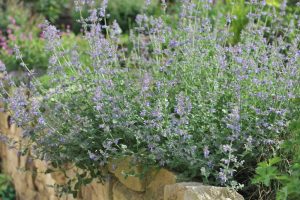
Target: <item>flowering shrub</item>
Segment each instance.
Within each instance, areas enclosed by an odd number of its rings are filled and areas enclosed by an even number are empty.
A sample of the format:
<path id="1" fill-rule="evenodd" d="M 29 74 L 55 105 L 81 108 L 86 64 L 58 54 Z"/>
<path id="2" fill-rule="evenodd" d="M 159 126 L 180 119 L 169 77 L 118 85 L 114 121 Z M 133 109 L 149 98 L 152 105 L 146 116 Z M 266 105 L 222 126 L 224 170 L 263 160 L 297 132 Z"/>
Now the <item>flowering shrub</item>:
<path id="1" fill-rule="evenodd" d="M 279 13 L 263 3 L 253 2 L 246 6 L 255 7 L 248 15 L 249 22 L 241 34 L 241 41 L 235 45 L 228 45 L 227 41 L 231 36 L 230 25 L 235 16 L 226 15 L 226 23 L 222 23 L 223 16 L 210 20 L 209 13 L 212 5 L 211 1 L 199 1 L 195 4 L 187 0 L 182 1 L 178 24 L 175 28 L 169 27 L 161 17 L 138 15 L 136 19 L 137 27 L 131 31 L 130 37 L 133 49 L 129 52 L 119 45 L 121 30 L 116 21 L 109 25 L 105 23 L 107 2 L 104 0 L 98 9 L 91 9 L 89 17 L 81 20 L 85 32 L 84 37 L 89 45 L 89 50 L 82 54 L 75 47 L 67 50 L 63 47 L 59 32 L 53 25 L 45 24 L 43 34 L 47 42 L 46 47 L 50 54 L 48 71 L 51 85 L 51 89 L 45 89 L 40 81 L 28 70 L 28 82 L 24 82 L 20 87 L 7 91 L 3 82 L 2 100 L 12 115 L 12 122 L 24 129 L 23 136 L 28 139 L 36 157 L 50 162 L 55 168 L 69 162 L 86 171 L 78 176 L 76 188 L 66 187 L 63 191 L 73 190 L 95 177 L 104 177 L 98 166 L 105 167 L 110 159 L 120 156 L 133 156 L 137 162 L 146 166 L 151 165 L 165 167 L 180 173 L 186 178 L 190 179 L 194 178 L 209 184 L 231 186 L 237 190 L 249 185 L 257 163 L 271 157 L 278 152 L 280 145 L 289 134 L 287 127 L 297 107 L 294 100 L 299 98 L 299 39 L 299 23 L 292 21 L 289 28 L 285 34 L 277 37 L 269 26 L 265 26 L 265 20 L 276 27 L 275 21 L 284 16 L 284 9 Z M 15 49 L 18 58 L 24 68 L 28 69 L 21 52 Z M 77 1 L 78 8 L 83 5 L 94 1 Z M 89 61 L 82 62 L 82 55 L 90 55 Z M 0 70 L 6 75 L 4 64 L 1 64 Z M 292 31 L 295 37 L 287 37 Z M 262 11 L 269 8 L 268 13 Z M 12 86 L 13 82 L 7 81 Z"/>
<path id="2" fill-rule="evenodd" d="M 26 8 L 23 4 L 12 1 L 6 4 L 6 9 L 0 8 L 0 59 L 8 65 L 8 71 L 16 70 L 20 70 L 20 66 L 18 61 L 17 61 L 13 52 L 14 45 L 19 45 L 21 50 L 24 55 L 26 63 L 29 63 L 30 68 L 34 68 L 47 69 L 47 56 L 44 50 L 44 43 L 39 36 L 41 29 L 37 26 L 45 20 L 42 16 L 36 15 L 32 16 L 29 9 Z"/>

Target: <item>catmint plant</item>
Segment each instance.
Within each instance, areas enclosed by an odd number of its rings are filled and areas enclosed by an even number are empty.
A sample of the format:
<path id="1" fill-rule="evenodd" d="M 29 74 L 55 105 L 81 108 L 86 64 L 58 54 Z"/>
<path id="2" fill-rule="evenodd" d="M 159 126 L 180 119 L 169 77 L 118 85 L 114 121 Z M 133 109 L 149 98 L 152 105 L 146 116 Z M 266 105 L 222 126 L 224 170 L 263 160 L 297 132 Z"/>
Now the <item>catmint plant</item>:
<path id="1" fill-rule="evenodd" d="M 63 48 L 59 31 L 52 25 L 45 23 L 43 35 L 47 42 L 46 50 L 51 54 L 48 71 L 51 84 L 50 89 L 45 88 L 26 66 L 20 57 L 21 63 L 28 72 L 29 81 L 9 90 L 2 86 L 2 98 L 15 123 L 24 129 L 24 135 L 34 150 L 34 156 L 47 161 L 56 167 L 71 163 L 87 172 L 78 177 L 87 179 L 106 176 L 98 167 L 105 167 L 111 159 L 118 157 L 131 156 L 140 164 L 164 167 L 175 171 L 190 179 L 194 178 L 209 184 L 233 187 L 239 189 L 250 182 L 240 182 L 242 176 L 251 176 L 242 170 L 246 168 L 253 170 L 258 162 L 267 159 L 278 152 L 279 146 L 288 135 L 287 127 L 297 105 L 293 101 L 299 97 L 299 66 L 300 62 L 299 39 L 299 24 L 291 22 L 293 36 L 277 33 L 282 26 L 275 27 L 278 19 L 285 19 L 284 4 L 279 12 L 275 11 L 265 16 L 262 11 L 273 9 L 269 5 L 250 2 L 249 22 L 241 34 L 240 42 L 233 44 L 229 43 L 231 37 L 230 26 L 235 17 L 218 15 L 216 19 L 210 18 L 213 1 L 182 1 L 177 26 L 169 26 L 163 17 L 148 16 L 141 14 L 136 17 L 137 27 L 130 32 L 130 51 L 121 45 L 119 38 L 122 31 L 116 21 L 111 24 L 106 24 L 106 11 L 107 1 L 103 1 L 100 8 L 91 8 L 89 17 L 81 19 L 85 31 L 83 37 L 89 46 L 89 50 L 82 53 L 80 49 L 70 50 Z M 93 4 L 93 1 L 76 1 L 77 9 L 81 11 L 82 5 Z M 89 56 L 90 63 L 82 63 L 80 55 Z M 0 63 L 0 70 L 6 75 L 4 65 Z"/>

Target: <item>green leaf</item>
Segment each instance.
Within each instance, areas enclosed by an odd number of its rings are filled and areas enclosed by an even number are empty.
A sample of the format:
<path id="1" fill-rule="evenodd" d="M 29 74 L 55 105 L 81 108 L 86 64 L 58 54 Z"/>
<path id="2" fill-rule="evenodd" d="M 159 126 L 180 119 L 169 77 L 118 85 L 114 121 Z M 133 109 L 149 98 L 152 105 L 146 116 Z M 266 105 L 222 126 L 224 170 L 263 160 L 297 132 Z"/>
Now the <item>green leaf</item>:
<path id="1" fill-rule="evenodd" d="M 270 166 L 274 165 L 280 162 L 281 160 L 281 158 L 279 157 L 275 157 L 271 159 L 270 158 L 268 162 Z"/>
<path id="2" fill-rule="evenodd" d="M 260 183 L 264 184 L 266 186 L 270 186 L 271 181 L 277 179 L 277 178 L 279 175 L 280 174 L 277 168 L 278 167 L 272 166 L 281 161 L 281 159 L 277 157 L 273 157 L 275 158 L 270 159 L 267 161 L 259 163 L 257 168 L 256 169 L 256 174 L 252 182 L 253 183 L 255 184 Z"/>

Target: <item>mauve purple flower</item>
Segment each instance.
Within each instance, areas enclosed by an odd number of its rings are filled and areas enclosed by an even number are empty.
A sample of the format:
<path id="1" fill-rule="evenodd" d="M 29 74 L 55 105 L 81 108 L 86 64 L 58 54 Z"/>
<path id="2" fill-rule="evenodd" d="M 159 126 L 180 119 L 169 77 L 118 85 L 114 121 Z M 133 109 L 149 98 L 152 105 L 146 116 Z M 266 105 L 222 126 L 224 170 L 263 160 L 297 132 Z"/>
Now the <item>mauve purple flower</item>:
<path id="1" fill-rule="evenodd" d="M 232 152 L 232 148 L 231 145 L 225 144 L 227 145 L 222 145 L 222 149 L 225 153 L 229 152 Z"/>
<path id="2" fill-rule="evenodd" d="M 213 160 L 212 162 L 211 160 L 207 162 L 207 166 L 211 169 L 214 168 Z"/>
<path id="3" fill-rule="evenodd" d="M 140 113 L 140 116 L 145 117 L 147 112 L 146 111 L 144 108 Z"/>
<path id="4" fill-rule="evenodd" d="M 31 114 L 35 116 L 38 116 L 40 113 L 41 102 L 36 98 L 32 98 L 31 102 L 30 103 L 30 107 L 31 105 L 30 110 Z"/>
<path id="5" fill-rule="evenodd" d="M 29 104 L 27 100 L 27 96 L 25 94 L 24 88 L 23 88 L 20 87 L 15 89 L 9 99 L 8 98 L 9 104 L 9 108 L 13 113 L 12 118 L 13 116 L 13 118 L 19 126 L 25 125 L 31 121 L 32 120 L 29 115 L 27 111 L 28 106 Z"/>
<path id="6" fill-rule="evenodd" d="M 107 6 L 108 4 L 108 0 L 103 0 L 101 6 L 99 10 L 99 16 L 101 17 L 105 17 L 106 13 Z"/>
<path id="7" fill-rule="evenodd" d="M 230 163 L 230 160 L 228 159 L 224 159 L 224 158 L 220 160 L 226 165 Z"/>
<path id="8" fill-rule="evenodd" d="M 163 119 L 163 115 L 162 111 L 161 106 L 157 105 L 159 106 L 155 106 L 157 107 L 152 111 L 152 116 L 156 118 L 156 120 L 160 121 L 161 120 Z"/>
<path id="9" fill-rule="evenodd" d="M 204 157 L 207 158 L 209 157 L 210 152 L 208 148 L 208 146 L 205 146 L 203 150 Z"/>
<path id="10" fill-rule="evenodd" d="M 43 117 L 39 117 L 38 119 L 38 123 L 41 125 L 46 125 L 46 123 Z"/>
<path id="11" fill-rule="evenodd" d="M 111 37 L 114 39 L 118 37 L 118 36 L 122 34 L 122 30 L 116 20 L 114 20 L 112 25 L 111 32 Z"/>
<path id="12" fill-rule="evenodd" d="M 51 25 L 50 24 L 47 20 L 43 25 L 43 30 L 42 34 L 43 38 L 45 38 L 47 42 L 46 49 L 51 50 L 49 51 L 53 51 L 61 44 L 60 41 L 60 34 L 59 30 L 57 30 L 55 26 Z"/>
<path id="13" fill-rule="evenodd" d="M 148 143 L 148 148 L 150 152 L 154 152 L 153 151 L 155 147 L 156 146 L 152 143 L 150 143 L 149 145 Z"/>
<path id="14" fill-rule="evenodd" d="M 151 0 L 145 0 L 145 5 L 148 6 L 151 4 Z"/>
<path id="15" fill-rule="evenodd" d="M 222 184 L 225 184 L 228 180 L 228 178 L 226 174 L 225 174 L 223 169 L 220 169 L 219 175 L 218 176 Z"/>
<path id="16" fill-rule="evenodd" d="M 231 137 L 233 140 L 241 131 L 241 126 L 240 115 L 240 111 L 238 107 L 236 106 L 232 109 L 231 113 L 229 113 L 226 119 L 225 120 L 225 121 L 227 128 L 231 129 L 233 132 L 235 136 L 233 138 Z"/>
<path id="17" fill-rule="evenodd" d="M 80 11 L 82 10 L 84 6 L 88 6 L 92 7 L 95 3 L 95 0 L 76 0 L 74 1 L 75 9 L 76 11 Z"/>
<path id="18" fill-rule="evenodd" d="M 176 98 L 177 106 L 176 104 L 175 110 L 176 114 L 180 115 L 181 116 L 186 115 L 190 113 L 192 109 L 192 105 L 190 100 L 189 97 L 185 96 L 183 92 L 182 92 L 178 94 Z"/>
<path id="19" fill-rule="evenodd" d="M 271 145 L 275 144 L 275 141 L 271 139 L 265 139 L 263 142 L 264 144 Z"/>
<path id="20" fill-rule="evenodd" d="M 135 20 L 138 25 L 141 26 L 143 22 L 144 18 L 144 16 L 139 14 L 136 16 L 136 20 Z"/>
<path id="21" fill-rule="evenodd" d="M 186 131 L 182 130 L 181 131 L 180 135 L 182 136 L 182 140 L 185 141 L 192 139 L 193 136 L 187 133 Z"/>
<path id="22" fill-rule="evenodd" d="M 172 48 L 174 48 L 178 46 L 179 44 L 180 43 L 175 40 L 171 40 L 169 43 L 169 46 Z"/>
<path id="23" fill-rule="evenodd" d="M 14 44 L 14 49 L 13 49 L 16 56 L 17 61 L 18 60 L 23 58 L 23 57 L 20 50 L 19 46 L 15 45 Z"/>
<path id="24" fill-rule="evenodd" d="M 98 19 L 97 12 L 97 10 L 95 9 L 91 9 L 93 10 L 89 10 L 90 14 L 88 18 L 88 20 L 92 22 L 92 23 L 96 23 Z"/>
<path id="25" fill-rule="evenodd" d="M 94 161 L 97 161 L 98 160 L 98 156 L 90 151 L 88 151 L 89 158 Z"/>
<path id="26" fill-rule="evenodd" d="M 59 140 L 61 143 L 65 143 L 66 142 L 66 138 L 62 137 L 60 137 Z"/>
<path id="27" fill-rule="evenodd" d="M 149 90 L 152 80 L 152 76 L 148 73 L 145 73 L 143 77 L 141 83 L 142 81 L 142 92 L 145 92 Z"/>
<path id="28" fill-rule="evenodd" d="M 230 24 L 232 21 L 232 19 L 230 15 L 227 15 L 226 20 L 227 24 Z"/>
<path id="29" fill-rule="evenodd" d="M 237 56 L 236 61 L 238 64 L 242 64 L 243 62 L 243 58 L 239 57 L 238 58 Z"/>

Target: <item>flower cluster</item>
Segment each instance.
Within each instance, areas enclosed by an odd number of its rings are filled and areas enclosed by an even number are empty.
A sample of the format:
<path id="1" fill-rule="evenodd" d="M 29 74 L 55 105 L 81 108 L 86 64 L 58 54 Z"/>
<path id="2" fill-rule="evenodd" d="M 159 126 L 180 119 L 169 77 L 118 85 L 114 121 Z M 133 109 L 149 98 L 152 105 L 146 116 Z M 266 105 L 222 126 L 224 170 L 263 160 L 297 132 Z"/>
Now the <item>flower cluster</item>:
<path id="1" fill-rule="evenodd" d="M 170 27 L 161 17 L 157 18 L 144 15 L 137 15 L 137 27 L 130 32 L 131 46 L 129 50 L 119 45 L 120 28 L 115 21 L 111 26 L 106 24 L 104 15 L 107 2 L 103 1 L 102 8 L 91 10 L 91 16 L 84 20 L 85 32 L 84 36 L 90 48 L 88 52 L 62 49 L 59 32 L 53 25 L 45 24 L 44 35 L 51 53 L 49 72 L 53 84 L 49 90 L 43 88 L 38 79 L 31 79 L 29 91 L 24 90 L 25 84 L 9 93 L 7 103 L 15 121 L 31 133 L 26 135 L 35 145 L 35 155 L 56 164 L 73 163 L 78 167 L 90 171 L 86 176 L 93 176 L 98 166 L 105 166 L 109 159 L 118 156 L 131 155 L 145 165 L 159 165 L 175 170 L 191 178 L 198 178 L 211 184 L 241 187 L 237 184 L 242 167 L 254 168 L 256 163 L 273 155 L 281 142 L 288 134 L 286 128 L 296 106 L 294 99 L 299 98 L 300 57 L 299 44 L 300 40 L 299 25 L 293 21 L 293 29 L 286 35 L 275 35 L 267 24 L 276 24 L 276 20 L 285 14 L 277 16 L 277 12 L 270 12 L 270 17 L 265 17 L 263 11 L 269 7 L 254 2 L 250 6 L 258 8 L 250 10 L 248 26 L 241 32 L 241 41 L 234 45 L 229 44 L 231 35 L 228 21 L 219 27 L 221 19 L 215 19 L 217 24 L 208 17 L 213 5 L 210 1 L 200 0 L 197 6 L 189 1 L 182 1 L 182 11 L 179 15 L 179 21 L 177 27 Z M 88 64 L 81 62 L 80 53 L 91 56 Z M 93 1 L 76 1 L 84 4 Z"/>

